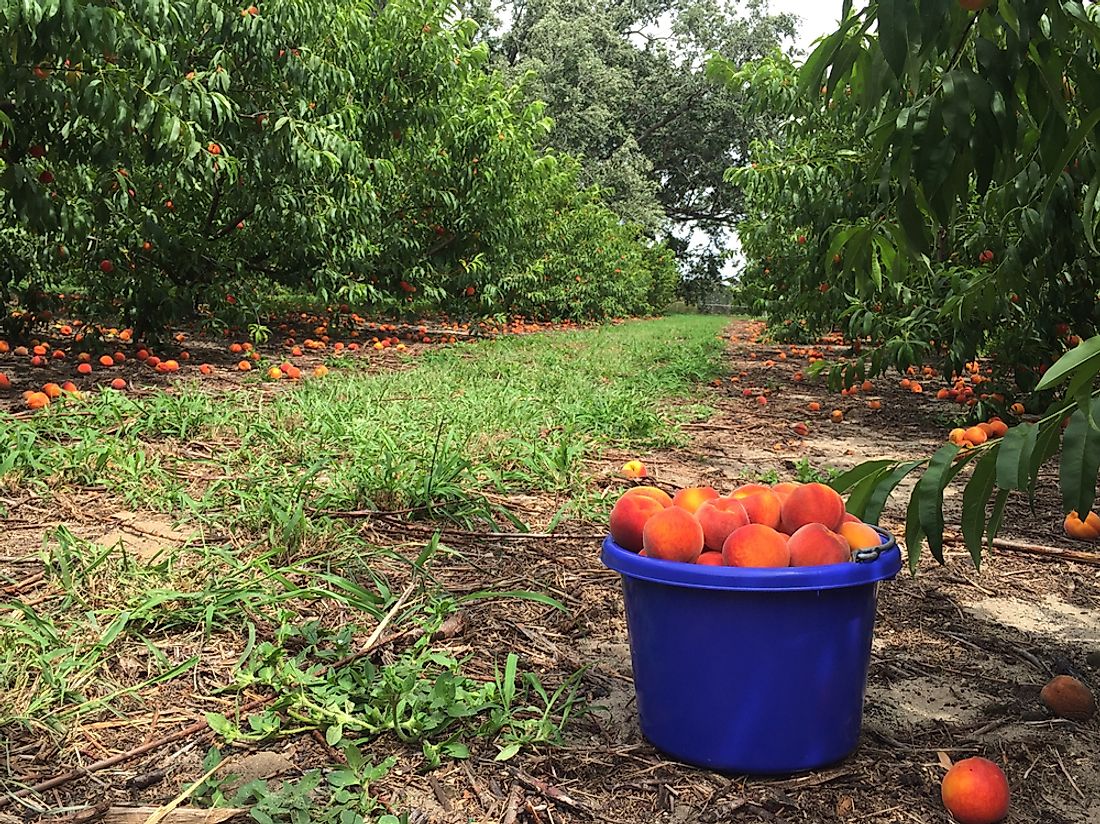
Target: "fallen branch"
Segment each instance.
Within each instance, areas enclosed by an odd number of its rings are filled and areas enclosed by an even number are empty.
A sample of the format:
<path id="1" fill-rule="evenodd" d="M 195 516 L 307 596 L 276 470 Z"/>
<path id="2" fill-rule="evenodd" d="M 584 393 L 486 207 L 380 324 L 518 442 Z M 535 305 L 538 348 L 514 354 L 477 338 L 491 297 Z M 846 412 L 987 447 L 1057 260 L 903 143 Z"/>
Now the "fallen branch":
<path id="1" fill-rule="evenodd" d="M 1031 544 L 996 537 L 993 541 L 993 547 L 1000 550 L 1040 556 L 1096 566 L 1100 566 L 1100 553 L 1079 551 L 1043 545 Z M 957 544 L 964 544 L 962 536 L 953 535 L 944 535 L 944 543 Z"/>
<path id="2" fill-rule="evenodd" d="M 519 782 L 556 804 L 572 811 L 580 813 L 590 818 L 597 818 L 595 812 L 582 803 L 577 801 L 562 791 L 535 777 L 530 775 L 521 769 L 505 765 L 506 767 Z"/>

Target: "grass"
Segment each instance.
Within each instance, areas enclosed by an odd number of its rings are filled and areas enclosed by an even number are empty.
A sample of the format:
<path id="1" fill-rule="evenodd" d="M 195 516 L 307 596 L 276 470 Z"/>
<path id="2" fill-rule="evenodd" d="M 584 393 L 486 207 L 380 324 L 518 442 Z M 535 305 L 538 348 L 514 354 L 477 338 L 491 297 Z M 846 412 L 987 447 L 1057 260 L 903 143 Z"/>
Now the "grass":
<path id="1" fill-rule="evenodd" d="M 131 509 L 161 511 L 215 537 L 169 548 L 149 560 L 82 540 L 62 525 L 41 551 L 47 599 L 0 603 L 0 731 L 50 737 L 63 749 L 89 719 L 139 717 L 177 688 L 199 697 L 222 746 L 318 731 L 349 765 L 337 778 L 310 774 L 273 794 L 258 786 L 228 789 L 223 775 L 194 788 L 195 797 L 210 803 L 246 803 L 285 813 L 309 797 L 317 820 L 362 821 L 380 812 L 368 787 L 393 764 L 365 758 L 362 750 L 381 736 L 417 751 L 423 768 L 488 745 L 503 760 L 530 744 L 556 742 L 578 706 L 575 678 L 547 684 L 507 651 L 484 650 L 496 672 L 490 679 L 430 641 L 460 601 L 433 578 L 433 564 L 454 552 L 430 536 L 408 548 L 374 545 L 333 513 L 370 508 L 473 528 L 530 527 L 505 506 L 511 493 L 549 492 L 570 504 L 555 520 L 599 517 L 606 506 L 586 464 L 608 447 L 642 449 L 680 443 L 679 420 L 707 413 L 702 406 L 663 404 L 670 398 L 688 397 L 714 374 L 724 318 L 687 316 L 565 333 L 507 338 L 430 352 L 398 371 L 370 372 L 369 361 L 333 358 L 330 376 L 275 392 L 240 390 L 215 395 L 195 384 L 144 394 L 103 392 L 0 428 L 0 487 L 15 495 L 79 500 L 85 487 L 97 487 Z M 394 608 L 391 630 L 417 630 L 416 639 L 383 666 L 354 655 L 385 613 Z M 260 711 L 237 719 L 234 708 L 244 691 L 278 697 Z M 488 597 L 518 597 L 544 610 L 564 608 L 540 592 L 489 592 Z"/>

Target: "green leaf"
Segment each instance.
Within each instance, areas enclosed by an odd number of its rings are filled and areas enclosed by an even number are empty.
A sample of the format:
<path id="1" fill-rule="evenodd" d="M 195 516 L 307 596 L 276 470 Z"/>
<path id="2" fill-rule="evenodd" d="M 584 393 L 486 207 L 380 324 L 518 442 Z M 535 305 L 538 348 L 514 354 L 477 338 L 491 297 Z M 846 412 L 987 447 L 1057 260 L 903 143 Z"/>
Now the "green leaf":
<path id="1" fill-rule="evenodd" d="M 986 532 L 987 541 L 986 542 L 987 548 L 991 549 L 995 538 L 1000 528 L 1010 491 L 1001 489 L 995 498 L 988 522 Z"/>
<path id="2" fill-rule="evenodd" d="M 1092 509 L 1095 496 L 1097 476 L 1100 471 L 1100 433 L 1090 424 L 1089 415 L 1100 418 L 1100 399 L 1093 398 L 1089 408 L 1080 408 L 1074 412 L 1064 433 L 1059 475 L 1064 511 L 1076 510 L 1082 518 Z"/>
<path id="3" fill-rule="evenodd" d="M 508 761 L 520 752 L 522 744 L 517 742 L 512 742 L 501 749 L 494 760 L 498 762 Z"/>
<path id="4" fill-rule="evenodd" d="M 930 460 L 928 468 L 919 480 L 914 494 L 918 501 L 918 512 L 921 530 L 925 534 L 932 554 L 939 563 L 944 563 L 942 550 L 944 525 L 943 510 L 943 492 L 950 478 L 949 474 L 955 457 L 959 452 L 959 447 L 954 444 L 947 444 L 939 449 Z"/>
<path id="5" fill-rule="evenodd" d="M 1054 163 L 1049 166 L 1047 170 L 1048 182 L 1043 194 L 1042 203 L 1042 209 L 1046 208 L 1061 178 L 1062 171 L 1070 162 L 1079 151 L 1091 133 L 1100 123 L 1100 107 L 1085 117 L 1069 136 L 1065 143 L 1063 150 Z"/>
<path id="6" fill-rule="evenodd" d="M 568 612 L 568 608 L 558 600 L 539 592 L 514 590 L 506 591 L 498 591 L 486 590 L 467 594 L 455 599 L 457 604 L 477 600 L 502 599 L 511 598 L 531 601 L 543 604 L 563 612 Z"/>
<path id="7" fill-rule="evenodd" d="M 869 500 L 863 516 L 867 523 L 878 523 L 882 511 L 891 493 L 905 477 L 915 469 L 925 464 L 924 460 L 917 460 L 899 464 L 895 470 L 877 485 Z"/>
<path id="8" fill-rule="evenodd" d="M 829 485 L 836 491 L 842 494 L 869 476 L 879 472 L 885 468 L 895 465 L 895 461 L 887 459 L 880 459 L 865 462 L 841 474 L 832 480 Z"/>
<path id="9" fill-rule="evenodd" d="M 996 481 L 999 488 L 1009 490 L 1024 490 L 1028 485 L 1030 475 L 1031 457 L 1038 434 L 1038 428 L 1036 424 L 1026 422 L 1010 428 L 1002 438 L 998 448 Z"/>
<path id="10" fill-rule="evenodd" d="M 992 452 L 987 452 L 976 464 L 974 471 L 963 492 L 961 525 L 963 538 L 976 568 L 980 569 L 982 549 L 982 540 L 986 522 L 986 505 L 993 492 L 995 483 L 997 456 Z"/>
<path id="11" fill-rule="evenodd" d="M 904 542 L 907 555 L 908 565 L 912 574 L 916 573 L 921 553 L 921 543 L 923 539 L 923 532 L 920 525 L 919 502 L 919 496 L 915 490 L 910 499 L 907 509 L 905 527 Z"/>
<path id="12" fill-rule="evenodd" d="M 868 500 L 877 487 L 881 478 L 886 472 L 886 468 L 880 468 L 873 474 L 868 475 L 858 482 L 847 499 L 846 508 L 849 513 L 863 520 Z M 887 464 L 892 466 L 892 461 Z"/>
<path id="13" fill-rule="evenodd" d="M 1100 334 L 1085 340 L 1058 359 L 1046 372 L 1036 386 L 1036 391 L 1044 391 L 1057 385 L 1079 369 L 1096 367 L 1100 372 Z M 1083 365 L 1089 363 L 1087 368 Z"/>

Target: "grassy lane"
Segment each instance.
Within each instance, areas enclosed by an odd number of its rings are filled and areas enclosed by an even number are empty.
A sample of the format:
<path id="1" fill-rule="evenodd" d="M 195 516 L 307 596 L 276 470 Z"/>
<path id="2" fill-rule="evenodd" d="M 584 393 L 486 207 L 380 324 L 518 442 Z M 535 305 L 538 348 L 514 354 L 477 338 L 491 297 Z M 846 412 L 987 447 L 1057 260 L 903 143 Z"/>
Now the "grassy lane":
<path id="1" fill-rule="evenodd" d="M 516 658 L 498 650 L 480 651 L 491 667 L 470 675 L 466 662 L 435 647 L 429 639 L 461 601 L 432 578 L 435 556 L 462 557 L 429 536 L 410 550 L 370 544 L 358 529 L 324 512 L 368 508 L 407 511 L 410 517 L 475 527 L 519 521 L 486 498 L 549 491 L 574 501 L 582 515 L 600 510 L 582 461 L 607 446 L 673 445 L 680 435 L 665 411 L 668 399 L 686 397 L 715 370 L 723 318 L 676 317 L 568 333 L 509 338 L 425 354 L 406 370 L 371 374 L 367 360 L 334 359 L 329 377 L 289 388 L 214 396 L 193 385 L 140 396 L 106 392 L 34 417 L 0 424 L 0 482 L 4 499 L 41 502 L 0 517 L 65 519 L 49 509 L 54 496 L 79 497 L 81 488 L 98 487 L 127 508 L 163 511 L 217 538 L 173 545 L 151 558 L 87 542 L 63 525 L 51 533 L 41 556 L 42 584 L 0 605 L 0 735 L 13 743 L 47 737 L 58 747 L 58 765 L 77 763 L 75 730 L 96 719 L 132 717 L 168 703 L 190 718 L 209 716 L 222 741 L 259 741 L 317 729 L 349 761 L 348 773 L 322 787 L 326 820 L 357 821 L 378 811 L 365 785 L 411 752 L 427 766 L 485 745 L 510 756 L 526 744 L 555 741 L 575 705 L 575 681 L 542 685 L 536 672 L 519 672 Z M 389 628 L 426 630 L 383 667 L 365 658 L 339 662 L 361 645 L 401 592 L 407 593 Z M 249 720 L 232 721 L 234 702 L 243 690 L 278 698 Z M 386 733 L 393 759 L 371 764 L 360 748 Z M 512 593 L 545 610 L 559 606 L 542 593 Z M 216 780 L 196 794 L 209 802 L 226 800 Z M 0 790 L 28 783 L 11 767 Z M 27 575 L 26 564 L 4 571 L 6 585 Z M 234 803 L 258 804 L 262 791 L 255 788 Z M 491 576 L 480 582 L 486 591 L 498 585 Z M 681 415 L 706 411 L 681 404 Z"/>

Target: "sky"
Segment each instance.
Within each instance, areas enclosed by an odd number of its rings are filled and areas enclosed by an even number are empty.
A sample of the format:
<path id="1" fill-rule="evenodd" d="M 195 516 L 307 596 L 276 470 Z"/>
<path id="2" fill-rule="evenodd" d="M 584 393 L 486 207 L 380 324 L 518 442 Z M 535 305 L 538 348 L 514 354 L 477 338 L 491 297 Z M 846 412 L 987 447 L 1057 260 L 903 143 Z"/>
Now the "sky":
<path id="1" fill-rule="evenodd" d="M 830 33 L 837 29 L 842 7 L 842 0 L 771 0 L 770 6 L 773 12 L 785 12 L 794 14 L 802 18 L 797 44 L 801 50 L 808 53 L 811 43 L 817 38 L 824 34 Z"/>

